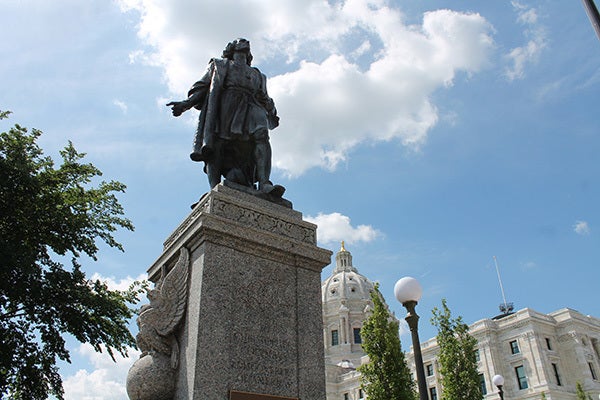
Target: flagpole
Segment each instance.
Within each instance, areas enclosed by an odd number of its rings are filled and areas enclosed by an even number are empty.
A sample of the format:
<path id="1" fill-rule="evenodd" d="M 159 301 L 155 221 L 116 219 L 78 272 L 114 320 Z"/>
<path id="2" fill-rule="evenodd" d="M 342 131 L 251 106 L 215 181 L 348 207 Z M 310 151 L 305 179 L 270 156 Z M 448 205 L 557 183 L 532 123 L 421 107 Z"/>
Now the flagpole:
<path id="1" fill-rule="evenodd" d="M 501 291 L 505 309 L 505 310 L 502 311 L 506 311 L 508 308 L 508 303 L 507 303 L 502 282 L 500 275 L 500 274 L 497 261 L 496 256 L 493 256 L 494 261 L 498 278 L 499 283 Z"/>

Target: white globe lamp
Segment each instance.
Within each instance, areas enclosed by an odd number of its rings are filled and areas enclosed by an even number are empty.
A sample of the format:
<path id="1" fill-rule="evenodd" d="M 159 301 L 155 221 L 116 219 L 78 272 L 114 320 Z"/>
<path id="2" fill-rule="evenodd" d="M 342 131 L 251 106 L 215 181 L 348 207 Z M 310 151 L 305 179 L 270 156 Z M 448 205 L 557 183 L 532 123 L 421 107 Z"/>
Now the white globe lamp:
<path id="1" fill-rule="evenodd" d="M 409 277 L 404 277 L 397 281 L 394 287 L 394 294 L 397 300 L 402 304 L 411 301 L 418 302 L 422 295 L 422 288 L 419 282 L 415 278 Z"/>
<path id="2" fill-rule="evenodd" d="M 498 392 L 501 400 L 505 399 L 504 398 L 503 386 L 504 384 L 504 379 L 502 375 L 496 374 L 498 375 L 494 375 L 492 379 L 492 383 L 498 388 Z"/>

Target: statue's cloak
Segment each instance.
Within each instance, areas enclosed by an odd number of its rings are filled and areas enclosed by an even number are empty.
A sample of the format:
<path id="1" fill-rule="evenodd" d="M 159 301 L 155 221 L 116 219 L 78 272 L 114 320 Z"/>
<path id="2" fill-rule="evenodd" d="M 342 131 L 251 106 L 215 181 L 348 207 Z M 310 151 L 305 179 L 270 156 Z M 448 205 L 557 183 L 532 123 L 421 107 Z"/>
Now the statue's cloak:
<path id="1" fill-rule="evenodd" d="M 192 86 L 188 93 L 188 98 L 199 98 L 204 100 L 202 102 L 196 103 L 195 107 L 201 111 L 194 143 L 194 149 L 197 149 L 203 155 L 202 148 L 213 148 L 216 127 L 218 126 L 219 101 L 228 67 L 227 60 L 213 58 L 210 60 L 208 69 L 204 76 Z"/>
<path id="2" fill-rule="evenodd" d="M 232 134 L 238 134 L 238 139 L 248 140 L 252 134 L 262 128 L 273 129 L 278 126 L 279 119 L 277 116 L 273 101 L 267 94 L 266 81 L 266 76 L 257 69 L 253 68 L 258 79 L 258 87 L 251 92 L 246 93 L 234 101 L 234 108 L 239 108 L 235 112 L 231 111 L 232 107 L 227 107 L 230 115 L 221 117 L 222 108 L 221 100 L 230 66 L 230 61 L 226 59 L 220 59 L 212 58 L 209 63 L 207 71 L 203 77 L 192 86 L 188 93 L 188 97 L 201 112 L 199 118 L 198 126 L 193 148 L 201 154 L 209 154 L 214 147 L 214 140 L 218 137 L 225 139 L 233 139 Z M 249 109 L 260 107 L 262 111 L 254 115 L 263 113 L 263 118 L 248 117 Z M 264 123 L 255 122 L 264 118 Z"/>

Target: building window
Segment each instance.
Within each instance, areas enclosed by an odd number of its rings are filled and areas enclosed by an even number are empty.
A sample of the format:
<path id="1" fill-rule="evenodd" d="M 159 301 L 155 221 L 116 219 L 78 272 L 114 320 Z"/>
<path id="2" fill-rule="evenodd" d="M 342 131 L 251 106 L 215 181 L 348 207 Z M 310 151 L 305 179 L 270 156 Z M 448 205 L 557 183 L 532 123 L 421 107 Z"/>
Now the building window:
<path id="1" fill-rule="evenodd" d="M 598 380 L 597 377 L 596 372 L 592 363 L 588 363 L 588 364 L 592 377 L 593 380 Z"/>
<path id="2" fill-rule="evenodd" d="M 520 353 L 520 351 L 517 340 L 515 340 L 510 342 L 511 352 L 511 354 L 516 354 Z"/>
<path id="3" fill-rule="evenodd" d="M 437 393 L 436 387 L 432 387 L 429 389 L 430 395 L 430 400 L 438 400 Z"/>
<path id="4" fill-rule="evenodd" d="M 360 400 L 364 399 L 363 390 L 361 389 L 359 389 L 359 400 Z"/>
<path id="5" fill-rule="evenodd" d="M 332 330 L 331 333 L 331 340 L 332 346 L 335 346 L 339 344 L 339 339 L 338 330 Z"/>
<path id="6" fill-rule="evenodd" d="M 528 387 L 527 379 L 525 373 L 524 367 L 522 365 L 515 368 L 516 378 L 517 376 L 518 385 L 520 390 L 527 389 Z"/>
<path id="7" fill-rule="evenodd" d="M 426 370 L 426 375 L 428 376 L 432 376 L 434 375 L 434 371 L 433 364 L 428 364 L 425 366 Z"/>
<path id="8" fill-rule="evenodd" d="M 475 351 L 475 358 L 476 362 L 479 362 L 480 360 L 480 351 L 481 350 L 477 349 Z"/>
<path id="9" fill-rule="evenodd" d="M 361 328 L 353 328 L 354 339 L 354 343 L 357 344 L 361 344 L 362 342 L 362 341 L 360 333 Z"/>
<path id="10" fill-rule="evenodd" d="M 560 377 L 558 370 L 558 368 L 557 364 L 553 363 L 552 362 L 552 366 L 556 381 L 556 382 L 558 386 L 562 386 L 561 380 Z"/>
<path id="11" fill-rule="evenodd" d="M 349 394 L 348 393 L 344 393 L 344 400 L 349 400 Z"/>
<path id="12" fill-rule="evenodd" d="M 546 343 L 548 351 L 549 350 L 553 350 L 551 344 L 550 338 L 545 338 Z"/>
<path id="13" fill-rule="evenodd" d="M 485 380 L 485 378 L 483 374 L 479 374 L 479 378 L 481 391 L 484 396 L 487 394 L 487 390 Z"/>

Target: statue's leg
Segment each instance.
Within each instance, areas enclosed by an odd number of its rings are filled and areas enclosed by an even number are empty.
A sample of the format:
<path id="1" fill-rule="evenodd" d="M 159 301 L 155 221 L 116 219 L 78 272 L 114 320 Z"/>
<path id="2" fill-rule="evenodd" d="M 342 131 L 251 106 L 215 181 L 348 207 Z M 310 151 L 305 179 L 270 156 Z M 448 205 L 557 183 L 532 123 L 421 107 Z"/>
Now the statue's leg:
<path id="1" fill-rule="evenodd" d="M 281 197 L 285 191 L 284 187 L 280 185 L 273 185 L 270 180 L 271 166 L 271 158 L 272 156 L 270 142 L 269 144 L 268 129 L 263 131 L 261 131 L 254 135 L 255 142 L 254 151 L 254 159 L 256 167 L 256 179 L 258 182 L 258 187 L 259 191 L 270 194 L 277 197 Z"/>
<path id="2" fill-rule="evenodd" d="M 255 135 L 254 158 L 256 169 L 256 176 L 259 186 L 259 190 L 263 190 L 266 185 L 272 185 L 270 181 L 271 165 L 271 159 L 272 153 L 270 144 L 268 138 L 268 132 L 261 132 Z"/>

